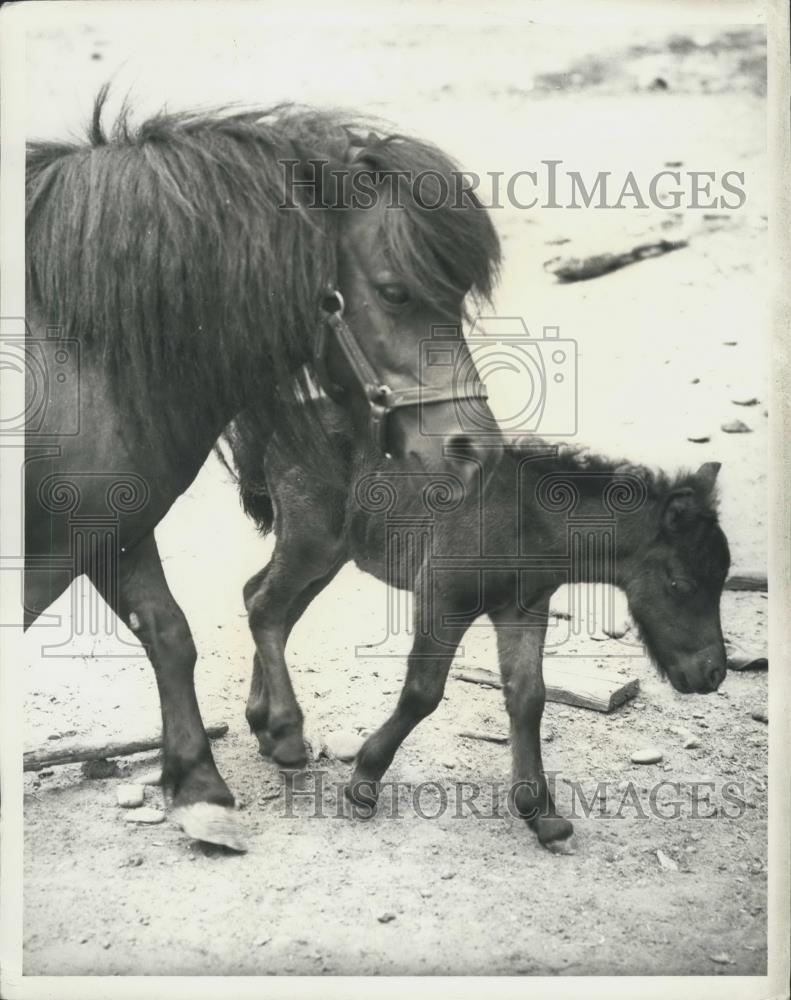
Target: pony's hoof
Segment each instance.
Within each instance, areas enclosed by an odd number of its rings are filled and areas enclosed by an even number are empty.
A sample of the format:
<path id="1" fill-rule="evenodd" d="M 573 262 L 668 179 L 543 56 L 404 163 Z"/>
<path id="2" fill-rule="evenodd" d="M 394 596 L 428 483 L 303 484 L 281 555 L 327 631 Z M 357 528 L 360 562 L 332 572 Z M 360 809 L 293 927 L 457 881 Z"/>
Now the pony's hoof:
<path id="1" fill-rule="evenodd" d="M 307 762 L 307 754 L 304 742 L 301 736 L 293 735 L 285 737 L 277 742 L 271 752 L 272 759 L 282 767 L 289 769 L 303 769 Z"/>
<path id="2" fill-rule="evenodd" d="M 178 824 L 189 837 L 202 842 L 223 846 L 235 852 L 244 853 L 248 850 L 236 811 L 228 807 L 206 802 L 201 802 L 176 808 L 172 814 L 173 821 Z"/>

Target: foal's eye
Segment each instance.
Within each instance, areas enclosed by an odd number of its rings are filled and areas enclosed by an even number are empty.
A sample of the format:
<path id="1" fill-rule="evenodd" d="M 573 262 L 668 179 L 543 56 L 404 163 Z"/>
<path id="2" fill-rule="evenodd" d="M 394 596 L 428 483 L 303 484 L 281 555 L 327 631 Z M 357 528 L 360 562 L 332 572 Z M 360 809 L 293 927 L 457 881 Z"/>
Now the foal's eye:
<path id="1" fill-rule="evenodd" d="M 410 300 L 410 295 L 408 290 L 404 285 L 395 283 L 381 284 L 377 288 L 377 293 L 381 300 L 389 306 L 398 308 L 406 305 Z"/>
<path id="2" fill-rule="evenodd" d="M 689 596 L 694 593 L 696 588 L 694 583 L 690 580 L 683 578 L 670 578 L 669 583 L 670 588 L 673 594 L 677 596 Z"/>

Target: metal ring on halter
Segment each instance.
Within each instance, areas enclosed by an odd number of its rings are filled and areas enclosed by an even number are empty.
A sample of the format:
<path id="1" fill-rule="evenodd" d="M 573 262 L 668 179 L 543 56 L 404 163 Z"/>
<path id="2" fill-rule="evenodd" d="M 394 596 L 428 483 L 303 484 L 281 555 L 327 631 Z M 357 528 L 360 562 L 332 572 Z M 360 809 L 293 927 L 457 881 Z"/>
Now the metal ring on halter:
<path id="1" fill-rule="evenodd" d="M 345 311 L 345 300 L 339 289 L 334 289 L 329 293 L 328 298 L 336 298 L 339 304 L 338 309 L 332 311 L 333 313 L 342 317 Z"/>

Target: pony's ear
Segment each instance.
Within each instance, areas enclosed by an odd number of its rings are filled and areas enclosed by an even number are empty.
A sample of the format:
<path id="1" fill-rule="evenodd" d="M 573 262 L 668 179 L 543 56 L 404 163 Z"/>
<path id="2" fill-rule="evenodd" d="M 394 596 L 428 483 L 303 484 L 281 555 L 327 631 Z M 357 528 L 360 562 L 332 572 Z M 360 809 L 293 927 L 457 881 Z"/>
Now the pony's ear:
<path id="1" fill-rule="evenodd" d="M 705 488 L 706 492 L 710 493 L 713 489 L 721 464 L 717 462 L 708 462 L 701 465 L 696 474 L 696 478 L 701 485 Z"/>
<path id="2" fill-rule="evenodd" d="M 346 161 L 349 166 L 353 165 L 368 166 L 375 169 L 376 164 L 373 149 L 380 140 L 373 132 L 370 132 L 366 138 L 356 135 L 351 135 L 348 147 L 346 153 Z"/>
<path id="3" fill-rule="evenodd" d="M 692 516 L 698 509 L 693 490 L 689 488 L 684 488 L 673 492 L 666 501 L 662 516 L 662 523 L 664 530 L 671 534 L 676 533 L 684 528 L 689 522 Z"/>

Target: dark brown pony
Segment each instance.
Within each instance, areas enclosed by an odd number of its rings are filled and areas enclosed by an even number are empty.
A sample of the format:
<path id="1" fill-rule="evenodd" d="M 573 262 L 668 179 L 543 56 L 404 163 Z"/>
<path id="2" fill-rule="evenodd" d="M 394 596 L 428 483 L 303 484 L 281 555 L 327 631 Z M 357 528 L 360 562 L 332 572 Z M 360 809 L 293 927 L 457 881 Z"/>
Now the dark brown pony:
<path id="1" fill-rule="evenodd" d="M 302 373 L 308 363 L 319 365 L 326 388 L 344 404 L 359 437 L 376 428 L 379 447 L 414 466 L 460 468 L 446 446 L 457 439 L 474 452 L 453 402 L 457 392 L 480 395 L 480 383 L 454 388 L 451 371 L 423 366 L 423 345 L 437 325 L 460 327 L 466 295 L 488 298 L 499 261 L 498 241 L 490 222 L 472 193 L 435 207 L 430 188 L 447 189 L 456 175 L 453 161 L 431 144 L 399 135 L 377 134 L 340 114 L 286 106 L 256 111 L 160 114 L 134 128 L 124 109 L 108 134 L 102 124 L 105 90 L 97 98 L 87 142 L 30 144 L 27 164 L 27 299 L 26 624 L 31 624 L 78 575 L 85 574 L 143 644 L 154 667 L 162 708 L 165 760 L 164 777 L 185 830 L 196 837 L 241 849 L 231 793 L 216 769 L 196 701 L 193 679 L 196 652 L 188 624 L 166 585 L 153 532 L 174 501 L 187 488 L 231 418 L 243 411 L 230 443 L 243 456 L 276 427 L 286 448 L 317 464 L 325 460 L 326 438 Z M 428 173 L 423 200 L 417 200 L 409 178 Z M 432 435 L 422 432 L 420 394 L 432 415 Z M 470 359 L 458 332 L 453 346 L 463 367 Z M 491 469 L 499 456 L 496 442 L 482 458 Z M 350 198 L 367 186 L 368 200 Z"/>
<path id="2" fill-rule="evenodd" d="M 495 626 L 513 753 L 514 804 L 544 845 L 563 850 L 573 832 L 571 823 L 556 813 L 543 771 L 539 733 L 545 697 L 541 668 L 550 597 L 562 583 L 602 582 L 622 587 L 649 654 L 677 690 L 686 693 L 715 691 L 725 676 L 726 662 L 718 608 L 729 564 L 728 546 L 715 511 L 714 484 L 719 465 L 708 462 L 695 473 L 671 477 L 532 439 L 512 445 L 482 490 L 470 488 L 450 472 L 422 475 L 385 464 L 369 449 L 354 448 L 345 416 L 325 400 L 326 422 L 332 429 L 335 467 L 344 470 L 345 486 L 334 485 L 285 457 L 275 440 L 257 465 L 239 469 L 242 500 L 264 533 L 274 526 L 277 538 L 271 561 L 244 589 L 257 649 L 246 716 L 263 752 L 286 766 L 305 762 L 301 714 L 288 677 L 284 650 L 291 630 L 309 604 L 349 559 L 387 584 L 414 592 L 414 639 L 403 689 L 391 717 L 362 745 L 346 795 L 361 806 L 373 806 L 380 781 L 406 735 L 439 705 L 453 656 L 466 630 L 479 615 L 487 614 Z M 255 486 L 264 477 L 269 483 L 268 493 Z"/>

